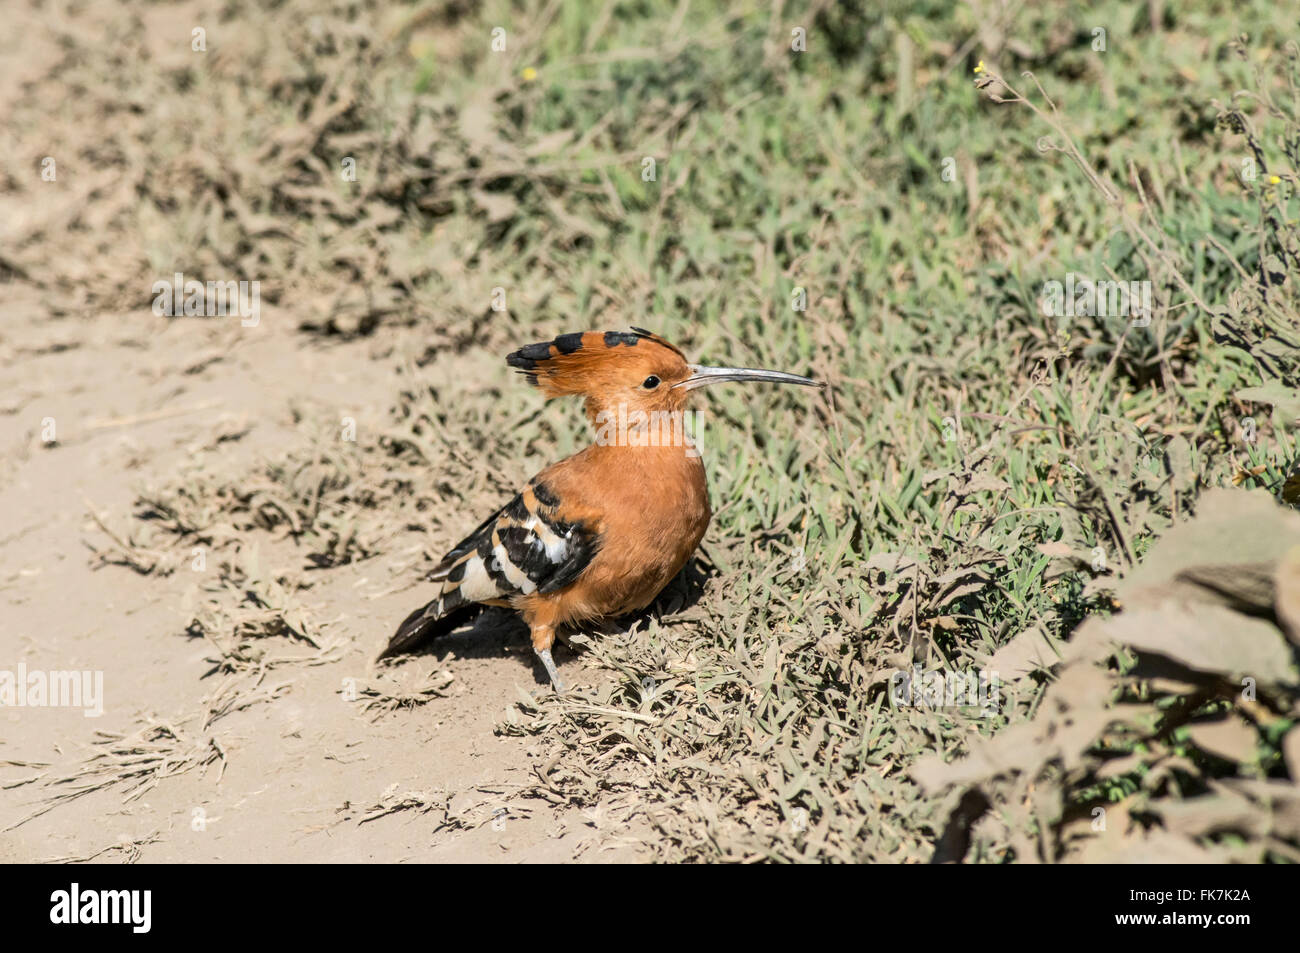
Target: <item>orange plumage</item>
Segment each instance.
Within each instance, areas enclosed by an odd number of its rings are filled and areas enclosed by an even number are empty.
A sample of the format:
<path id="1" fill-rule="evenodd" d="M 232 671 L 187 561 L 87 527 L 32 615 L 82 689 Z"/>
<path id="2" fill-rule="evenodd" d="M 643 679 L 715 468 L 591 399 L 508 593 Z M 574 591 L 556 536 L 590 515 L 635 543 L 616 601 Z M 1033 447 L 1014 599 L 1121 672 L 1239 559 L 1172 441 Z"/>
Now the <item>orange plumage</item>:
<path id="1" fill-rule="evenodd" d="M 689 364 L 680 350 L 652 333 L 635 328 L 632 332 L 593 332 L 569 334 L 513 352 L 506 360 L 549 396 L 581 395 L 596 434 L 595 444 L 542 471 L 518 494 L 448 553 L 429 577 L 441 586 L 437 598 L 413 613 L 399 626 L 381 657 L 396 654 L 456 627 L 468 612 L 482 605 L 509 606 L 519 610 L 531 631 L 533 647 L 557 690 L 564 690 L 550 651 L 559 627 L 615 617 L 647 606 L 684 566 L 701 541 L 711 517 L 704 468 L 683 424 L 688 394 L 699 386 L 720 381 L 747 380 L 816 385 L 811 379 L 779 372 L 739 368 L 713 368 Z"/>

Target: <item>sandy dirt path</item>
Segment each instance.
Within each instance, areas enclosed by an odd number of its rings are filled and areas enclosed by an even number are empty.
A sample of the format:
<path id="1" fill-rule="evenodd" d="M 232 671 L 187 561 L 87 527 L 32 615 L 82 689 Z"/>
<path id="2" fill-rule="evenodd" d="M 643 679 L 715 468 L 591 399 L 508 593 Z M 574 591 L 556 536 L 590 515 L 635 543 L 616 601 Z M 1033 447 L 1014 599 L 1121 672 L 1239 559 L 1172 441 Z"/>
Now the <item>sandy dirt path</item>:
<path id="1" fill-rule="evenodd" d="M 456 636 L 450 656 L 424 655 L 403 663 L 416 671 L 445 668 L 455 674 L 447 694 L 421 707 L 377 714 L 345 699 L 346 678 L 363 677 L 392 624 L 420 599 L 417 572 L 407 573 L 412 589 L 385 595 L 390 570 L 382 556 L 317 573 L 304 599 L 339 649 L 327 664 L 276 668 L 241 699 L 253 701 L 204 729 L 204 700 L 222 676 L 210 674 L 210 645 L 184 634 L 201 574 L 185 568 L 161 578 L 118 565 L 98 566 L 89 545 L 107 539 L 91 512 L 117 533 L 130 531 L 132 503 L 139 487 L 166 482 L 195 453 L 254 464 L 294 438 L 293 406 L 331 406 L 341 393 L 362 423 L 382 415 L 393 394 L 376 344 L 314 345 L 288 330 L 289 316 L 271 312 L 257 330 L 218 320 L 173 322 L 151 316 L 103 314 L 86 321 L 49 320 L 35 298 L 8 300 L 3 341 L 0 491 L 0 670 L 103 672 L 103 715 L 52 707 L 9 708 L 0 717 L 0 861 L 93 858 L 102 861 L 542 861 L 631 859 L 635 842 L 601 828 L 601 819 L 511 796 L 535 778 L 536 742 L 493 733 L 517 694 L 541 689 L 522 631 L 510 624 L 486 625 L 472 642 Z M 129 779 L 50 806 L 49 798 L 104 779 L 86 759 L 104 733 L 130 736 L 150 721 L 173 726 L 191 741 L 214 740 L 225 760 L 182 771 L 128 801 Z M 302 569 L 292 543 L 281 542 L 260 553 L 267 565 Z M 50 417 L 59 441 L 52 448 L 40 439 Z M 405 802 L 412 805 L 364 822 L 368 814 Z M 46 782 L 62 775 L 77 779 L 53 788 Z M 243 433 L 215 444 L 213 434 Z"/>

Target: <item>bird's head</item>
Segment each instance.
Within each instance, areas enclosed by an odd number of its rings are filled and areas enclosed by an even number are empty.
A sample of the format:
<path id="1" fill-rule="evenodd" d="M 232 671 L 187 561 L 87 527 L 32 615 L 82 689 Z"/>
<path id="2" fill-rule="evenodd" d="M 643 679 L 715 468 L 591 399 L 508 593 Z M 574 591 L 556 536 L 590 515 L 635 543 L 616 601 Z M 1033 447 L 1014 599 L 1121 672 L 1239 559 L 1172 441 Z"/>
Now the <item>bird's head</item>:
<path id="1" fill-rule="evenodd" d="M 650 414 L 657 412 L 681 413 L 692 390 L 708 384 L 732 381 L 753 381 L 822 386 L 818 381 L 784 372 L 746 368 L 712 367 L 690 364 L 680 350 L 661 337 L 635 327 L 629 332 L 593 332 L 564 334 L 550 342 L 532 344 L 510 354 L 506 361 L 549 397 L 571 395 L 584 396 L 586 412 L 594 423 L 602 412 L 615 414 L 621 407 Z"/>

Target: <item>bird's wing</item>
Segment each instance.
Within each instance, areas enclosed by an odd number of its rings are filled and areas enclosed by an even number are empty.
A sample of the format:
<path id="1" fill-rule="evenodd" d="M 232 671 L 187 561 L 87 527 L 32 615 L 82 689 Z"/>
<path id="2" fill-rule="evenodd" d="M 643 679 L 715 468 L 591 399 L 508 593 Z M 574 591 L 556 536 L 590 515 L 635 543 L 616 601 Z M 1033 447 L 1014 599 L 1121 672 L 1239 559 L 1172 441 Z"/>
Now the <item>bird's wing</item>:
<path id="1" fill-rule="evenodd" d="M 539 478 L 534 480 L 451 550 L 431 573 L 429 579 L 443 586 L 433 601 L 407 618 L 390 641 L 384 655 L 401 651 L 431 633 L 432 624 L 473 603 L 506 604 L 515 596 L 553 592 L 575 581 L 600 549 L 600 531 L 588 520 L 563 518 L 561 502 Z"/>
<path id="2" fill-rule="evenodd" d="M 450 551 L 431 575 L 431 580 L 444 582 L 443 598 L 457 592 L 462 602 L 482 602 L 538 592 L 551 593 L 573 582 L 599 550 L 599 533 L 588 522 L 564 520 L 560 515 L 560 503 L 540 481 L 533 481 Z"/>

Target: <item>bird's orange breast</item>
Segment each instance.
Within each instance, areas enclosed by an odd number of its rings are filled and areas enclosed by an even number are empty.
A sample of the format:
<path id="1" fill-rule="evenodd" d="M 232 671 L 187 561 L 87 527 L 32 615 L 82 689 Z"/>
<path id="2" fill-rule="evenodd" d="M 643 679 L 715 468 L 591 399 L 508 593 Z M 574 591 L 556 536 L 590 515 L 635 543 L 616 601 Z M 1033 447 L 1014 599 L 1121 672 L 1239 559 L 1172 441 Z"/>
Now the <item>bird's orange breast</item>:
<path id="1" fill-rule="evenodd" d="M 599 530 L 600 550 L 575 582 L 557 593 L 526 596 L 518 602 L 527 616 L 537 616 L 558 625 L 623 614 L 646 607 L 684 566 L 702 539 L 711 517 L 704 469 L 700 458 L 683 447 L 591 446 L 538 475 L 559 499 L 558 515 L 567 520 L 580 520 Z"/>

